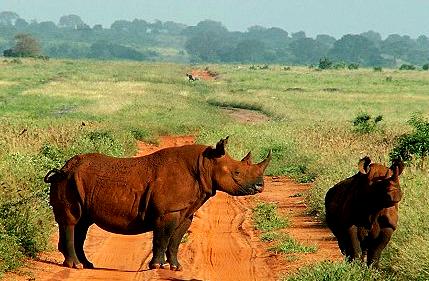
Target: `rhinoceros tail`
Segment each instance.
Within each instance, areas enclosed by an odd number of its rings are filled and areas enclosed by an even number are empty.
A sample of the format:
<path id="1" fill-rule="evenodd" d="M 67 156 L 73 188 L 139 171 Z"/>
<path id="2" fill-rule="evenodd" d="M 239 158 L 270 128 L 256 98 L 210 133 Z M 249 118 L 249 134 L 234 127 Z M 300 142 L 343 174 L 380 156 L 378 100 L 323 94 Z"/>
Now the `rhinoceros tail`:
<path id="1" fill-rule="evenodd" d="M 45 175 L 44 180 L 45 183 L 51 183 L 56 182 L 64 178 L 65 177 L 65 173 L 63 171 L 56 169 L 52 169 Z"/>

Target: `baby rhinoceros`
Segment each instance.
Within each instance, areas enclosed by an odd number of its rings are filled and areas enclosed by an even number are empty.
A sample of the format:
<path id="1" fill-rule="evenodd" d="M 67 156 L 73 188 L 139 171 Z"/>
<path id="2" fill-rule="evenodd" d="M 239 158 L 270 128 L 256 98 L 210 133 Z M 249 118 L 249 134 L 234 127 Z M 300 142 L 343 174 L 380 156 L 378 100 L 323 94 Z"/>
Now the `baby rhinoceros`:
<path id="1" fill-rule="evenodd" d="M 98 154 L 85 154 L 74 156 L 59 170 L 55 169 L 48 172 L 44 179 L 50 185 L 50 201 L 59 229 L 59 239 L 58 248 L 65 258 L 64 265 L 68 267 L 83 268 L 93 268 L 93 264 L 85 256 L 83 246 L 89 226 L 95 224 L 107 231 L 119 234 L 130 235 L 153 231 L 153 257 L 149 264 L 150 269 L 163 268 L 168 263 L 171 270 L 181 270 L 181 266 L 177 258 L 180 241 L 190 226 L 195 212 L 211 197 L 219 190 L 235 196 L 256 194 L 263 191 L 264 183 L 263 174 L 271 159 L 271 152 L 260 164 L 252 164 L 250 153 L 240 161 L 232 159 L 225 151 L 228 138 L 219 140 L 215 147 L 200 145 L 188 145 L 163 149 L 150 155 L 134 158 L 116 158 Z"/>
<path id="2" fill-rule="evenodd" d="M 370 157 L 364 157 L 358 164 L 359 172 L 353 176 L 338 183 L 330 189 L 328 191 L 325 198 L 326 220 L 328 226 L 336 237 L 341 251 L 350 261 L 359 257 L 364 261 L 367 255 L 367 264 L 377 266 L 382 252 L 389 241 L 394 231 L 397 227 L 398 217 L 398 203 L 402 197 L 402 193 L 399 182 L 399 175 L 402 173 L 404 166 L 402 162 L 398 160 L 394 160 L 390 168 L 378 163 L 371 163 Z"/>

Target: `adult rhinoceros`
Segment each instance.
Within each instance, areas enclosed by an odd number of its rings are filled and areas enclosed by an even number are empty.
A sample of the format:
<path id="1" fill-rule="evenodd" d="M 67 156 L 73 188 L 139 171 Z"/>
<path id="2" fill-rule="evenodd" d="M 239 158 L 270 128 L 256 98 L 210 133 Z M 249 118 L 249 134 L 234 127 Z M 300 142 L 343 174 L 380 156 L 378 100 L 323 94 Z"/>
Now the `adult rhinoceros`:
<path id="1" fill-rule="evenodd" d="M 85 154 L 74 156 L 59 170 L 55 169 L 48 172 L 43 181 L 51 183 L 50 194 L 50 201 L 56 220 L 59 225 L 59 239 L 58 248 L 65 258 L 64 265 L 68 267 L 81 268 L 93 268 L 93 264 L 86 258 L 83 247 L 89 225 L 95 224 L 107 231 L 119 234 L 130 235 L 153 231 L 153 257 L 149 264 L 150 269 L 163 268 L 167 261 L 171 270 L 182 270 L 177 258 L 180 241 L 190 226 L 195 212 L 218 190 L 235 196 L 256 194 L 263 191 L 263 174 L 271 158 L 271 152 L 260 164 L 251 164 L 250 152 L 240 162 L 233 159 L 224 151 L 228 138 L 219 140 L 215 147 L 200 145 L 188 145 L 163 149 L 150 155 L 134 158 L 116 158 L 98 154 Z"/>

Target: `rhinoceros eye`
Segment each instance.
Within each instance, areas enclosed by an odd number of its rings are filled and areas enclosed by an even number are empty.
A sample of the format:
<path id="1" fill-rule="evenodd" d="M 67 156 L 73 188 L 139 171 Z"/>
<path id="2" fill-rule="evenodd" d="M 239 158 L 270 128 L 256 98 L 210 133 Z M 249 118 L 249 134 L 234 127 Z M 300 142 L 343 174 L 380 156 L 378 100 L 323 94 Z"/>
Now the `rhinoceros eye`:
<path id="1" fill-rule="evenodd" d="M 234 176 L 239 176 L 240 175 L 240 171 L 238 170 L 234 170 L 233 173 Z"/>

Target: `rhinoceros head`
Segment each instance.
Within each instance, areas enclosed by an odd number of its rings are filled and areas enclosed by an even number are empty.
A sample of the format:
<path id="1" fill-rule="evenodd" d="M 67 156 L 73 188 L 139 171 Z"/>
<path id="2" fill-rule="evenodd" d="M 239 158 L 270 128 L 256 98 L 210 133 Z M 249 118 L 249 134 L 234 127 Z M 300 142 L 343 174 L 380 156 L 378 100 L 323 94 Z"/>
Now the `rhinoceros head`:
<path id="1" fill-rule="evenodd" d="M 226 153 L 225 148 L 228 141 L 228 137 L 220 140 L 217 144 L 215 148 L 209 147 L 205 152 L 205 157 L 209 159 L 211 168 L 211 181 L 214 189 L 217 190 L 223 191 L 229 194 L 238 196 L 255 194 L 263 191 L 264 185 L 263 174 L 271 159 L 271 151 L 263 161 L 257 164 L 252 163 L 250 151 L 241 161 L 234 160 Z"/>
<path id="2" fill-rule="evenodd" d="M 403 162 L 399 160 L 394 160 L 389 168 L 381 164 L 377 163 L 372 163 L 368 156 L 364 158 L 359 161 L 359 167 L 360 173 L 367 177 L 367 188 L 370 194 L 374 196 L 372 199 L 377 201 L 380 207 L 388 207 L 393 205 L 399 202 L 402 198 L 402 192 L 400 188 L 399 176 L 402 172 L 404 168 Z"/>

